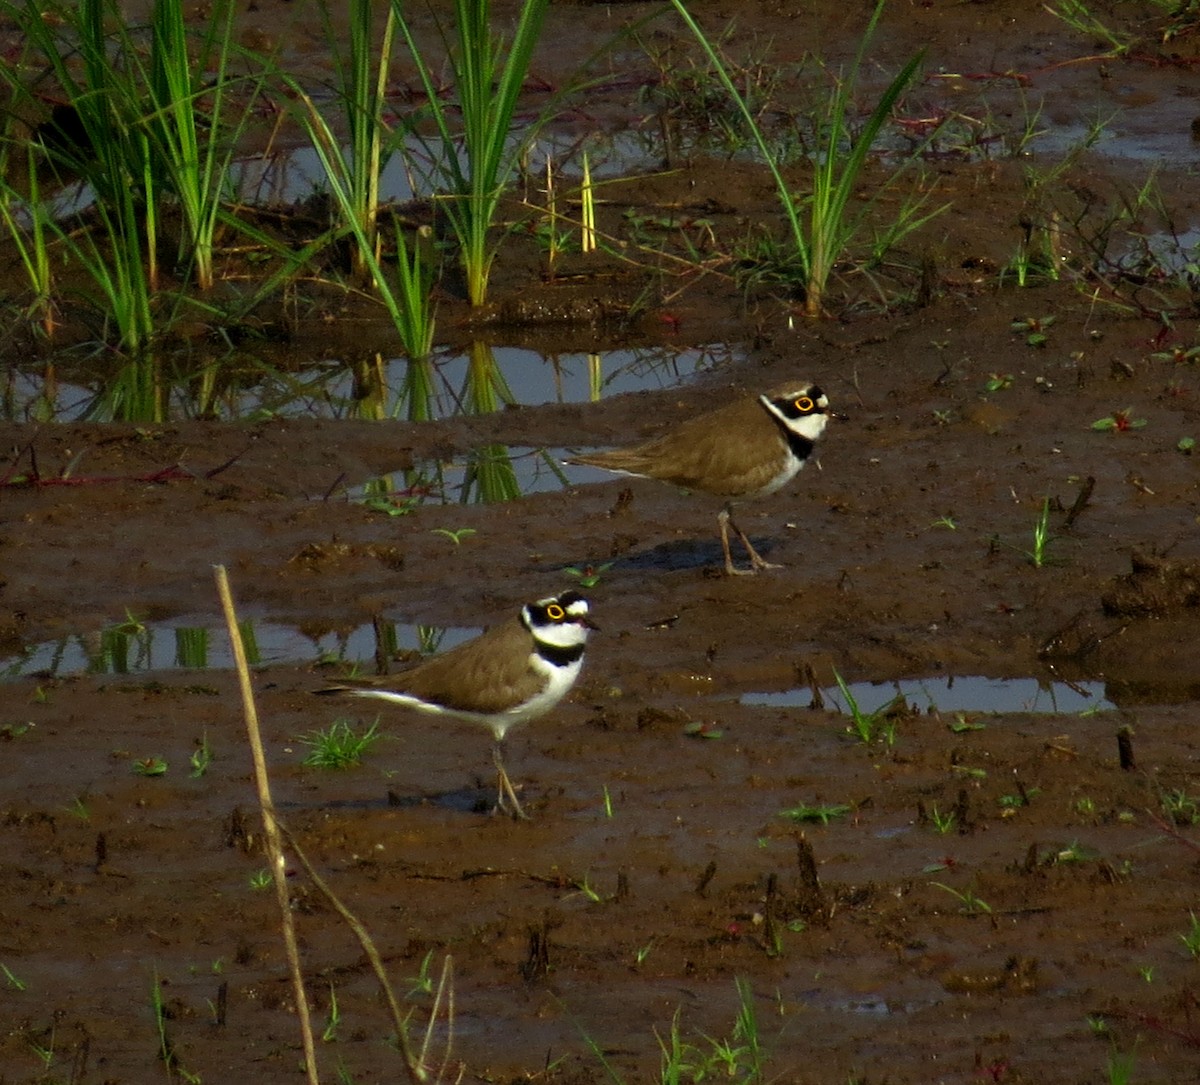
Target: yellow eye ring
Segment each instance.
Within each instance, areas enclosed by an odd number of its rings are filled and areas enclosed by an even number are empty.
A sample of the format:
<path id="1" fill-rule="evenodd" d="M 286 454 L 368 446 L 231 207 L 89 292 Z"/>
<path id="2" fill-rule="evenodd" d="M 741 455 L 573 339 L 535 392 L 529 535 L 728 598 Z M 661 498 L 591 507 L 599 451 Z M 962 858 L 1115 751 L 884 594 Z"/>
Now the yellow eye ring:
<path id="1" fill-rule="evenodd" d="M 553 621 L 561 621 L 565 616 L 565 612 L 563 608 L 557 604 L 551 604 L 546 608 L 547 617 Z"/>
<path id="2" fill-rule="evenodd" d="M 801 396 L 794 401 L 794 405 L 797 410 L 803 413 L 811 412 L 814 408 L 814 401 L 809 396 Z"/>

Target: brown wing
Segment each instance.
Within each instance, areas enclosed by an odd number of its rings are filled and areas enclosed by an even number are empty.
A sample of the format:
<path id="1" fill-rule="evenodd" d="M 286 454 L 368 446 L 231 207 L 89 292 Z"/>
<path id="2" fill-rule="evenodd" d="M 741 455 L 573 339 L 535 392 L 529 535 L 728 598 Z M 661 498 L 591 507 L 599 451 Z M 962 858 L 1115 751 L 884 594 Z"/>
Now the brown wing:
<path id="1" fill-rule="evenodd" d="M 722 496 L 749 493 L 761 488 L 775 477 L 776 467 L 767 451 L 781 454 L 785 446 L 778 428 L 755 397 L 741 400 L 712 412 L 686 420 L 658 438 L 633 447 L 575 457 L 575 462 L 665 481 L 684 488 L 701 490 Z"/>
<path id="2" fill-rule="evenodd" d="M 541 688 L 542 680 L 529 666 L 529 656 L 533 647 L 532 637 L 516 617 L 475 638 L 396 675 L 355 684 L 360 687 L 386 689 L 438 704 L 452 711 L 487 714 L 500 712 L 534 695 Z"/>

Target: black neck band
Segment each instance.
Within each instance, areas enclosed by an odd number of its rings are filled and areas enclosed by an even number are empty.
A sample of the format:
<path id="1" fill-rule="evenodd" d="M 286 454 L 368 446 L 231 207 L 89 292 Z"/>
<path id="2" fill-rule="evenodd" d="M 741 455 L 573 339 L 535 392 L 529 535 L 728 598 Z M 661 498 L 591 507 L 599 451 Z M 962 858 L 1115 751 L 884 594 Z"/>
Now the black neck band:
<path id="1" fill-rule="evenodd" d="M 584 652 L 584 643 L 562 646 L 535 639 L 535 650 L 540 657 L 556 667 L 563 667 L 574 663 L 580 659 Z"/>

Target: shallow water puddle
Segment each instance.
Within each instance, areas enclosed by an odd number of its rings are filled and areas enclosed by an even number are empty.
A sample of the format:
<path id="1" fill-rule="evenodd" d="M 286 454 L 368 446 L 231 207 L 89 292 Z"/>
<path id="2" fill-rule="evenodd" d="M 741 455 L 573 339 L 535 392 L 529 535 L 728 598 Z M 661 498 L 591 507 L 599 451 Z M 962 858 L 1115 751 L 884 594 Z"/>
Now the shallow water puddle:
<path id="1" fill-rule="evenodd" d="M 225 626 L 187 625 L 165 623 L 128 623 L 91 634 L 80 634 L 35 645 L 22 655 L 0 660 L 0 680 L 34 675 L 56 677 L 82 673 L 105 674 L 137 674 L 176 669 L 231 669 L 235 663 Z M 242 623 L 243 639 L 249 664 L 337 662 L 355 664 L 374 659 L 379 646 L 390 656 L 401 650 L 427 654 L 444 651 L 480 633 L 479 627 L 435 627 L 426 625 L 383 623 L 378 634 L 372 625 L 363 625 L 349 632 L 314 633 L 283 624 L 250 620 Z"/>
<path id="2" fill-rule="evenodd" d="M 1069 683 L 1031 678 L 998 679 L 981 676 L 953 676 L 882 683 L 860 682 L 847 685 L 861 713 L 874 713 L 898 697 L 922 710 L 948 712 L 1013 713 L 1021 712 L 1086 713 L 1115 710 L 1117 706 L 1105 697 L 1105 683 L 1092 681 Z M 774 693 L 748 693 L 741 696 L 741 703 L 753 706 L 782 707 L 807 707 L 812 701 L 812 691 L 805 687 Z M 849 711 L 840 689 L 833 687 L 820 690 L 826 703 Z"/>
<path id="3" fill-rule="evenodd" d="M 275 367 L 265 358 L 256 366 L 216 358 L 201 367 L 164 357 L 138 359 L 116 369 L 82 378 L 57 369 L 9 370 L 0 391 L 0 421 L 164 421 L 202 417 L 233 421 L 271 418 L 388 419 L 421 420 L 489 413 L 510 404 L 584 403 L 617 394 L 665 388 L 740 359 L 742 352 L 724 342 L 688 348 L 654 347 L 543 354 L 529 349 L 474 343 L 467 351 L 415 362 L 402 358 L 350 362 L 342 359 L 317 360 L 298 370 Z M 149 399 L 130 390 L 153 388 Z"/>
<path id="4" fill-rule="evenodd" d="M 537 493 L 550 492 L 572 486 L 611 480 L 613 476 L 598 468 L 565 463 L 573 450 L 562 448 L 532 448 L 497 444 L 478 448 L 463 456 L 444 461 L 420 460 L 413 468 L 376 477 L 344 491 L 349 500 L 365 503 L 388 515 L 402 515 L 425 504 L 470 504 L 512 500 Z"/>

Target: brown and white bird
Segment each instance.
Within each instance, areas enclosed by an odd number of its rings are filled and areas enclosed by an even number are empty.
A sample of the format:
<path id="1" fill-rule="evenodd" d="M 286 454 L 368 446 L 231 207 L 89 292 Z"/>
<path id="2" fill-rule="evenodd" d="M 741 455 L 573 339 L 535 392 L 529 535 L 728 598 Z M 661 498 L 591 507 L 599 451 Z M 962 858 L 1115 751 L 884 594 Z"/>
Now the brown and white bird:
<path id="1" fill-rule="evenodd" d="M 744 500 L 769 495 L 787 484 L 807 462 L 829 419 L 829 402 L 824 392 L 813 383 L 786 384 L 758 396 L 746 397 L 711 412 L 685 420 L 657 438 L 632 447 L 571 457 L 568 463 L 594 466 L 619 473 L 661 480 L 689 490 L 703 491 L 726 499 L 718 518 L 727 575 L 751 573 L 776 566 L 764 560 L 732 518 L 732 505 Z M 738 569 L 732 562 L 728 528 L 732 527 L 752 561 L 749 569 Z"/>
<path id="2" fill-rule="evenodd" d="M 524 605 L 516 616 L 475 638 L 396 675 L 374 680 L 354 681 L 316 691 L 320 694 L 341 694 L 380 699 L 434 716 L 444 716 L 487 726 L 494 735 L 493 756 L 498 776 L 497 808 L 518 818 L 527 818 L 502 762 L 504 736 L 511 728 L 546 714 L 564 698 L 579 676 L 588 632 L 596 628 L 589 618 L 589 604 L 581 594 L 572 590 Z"/>

